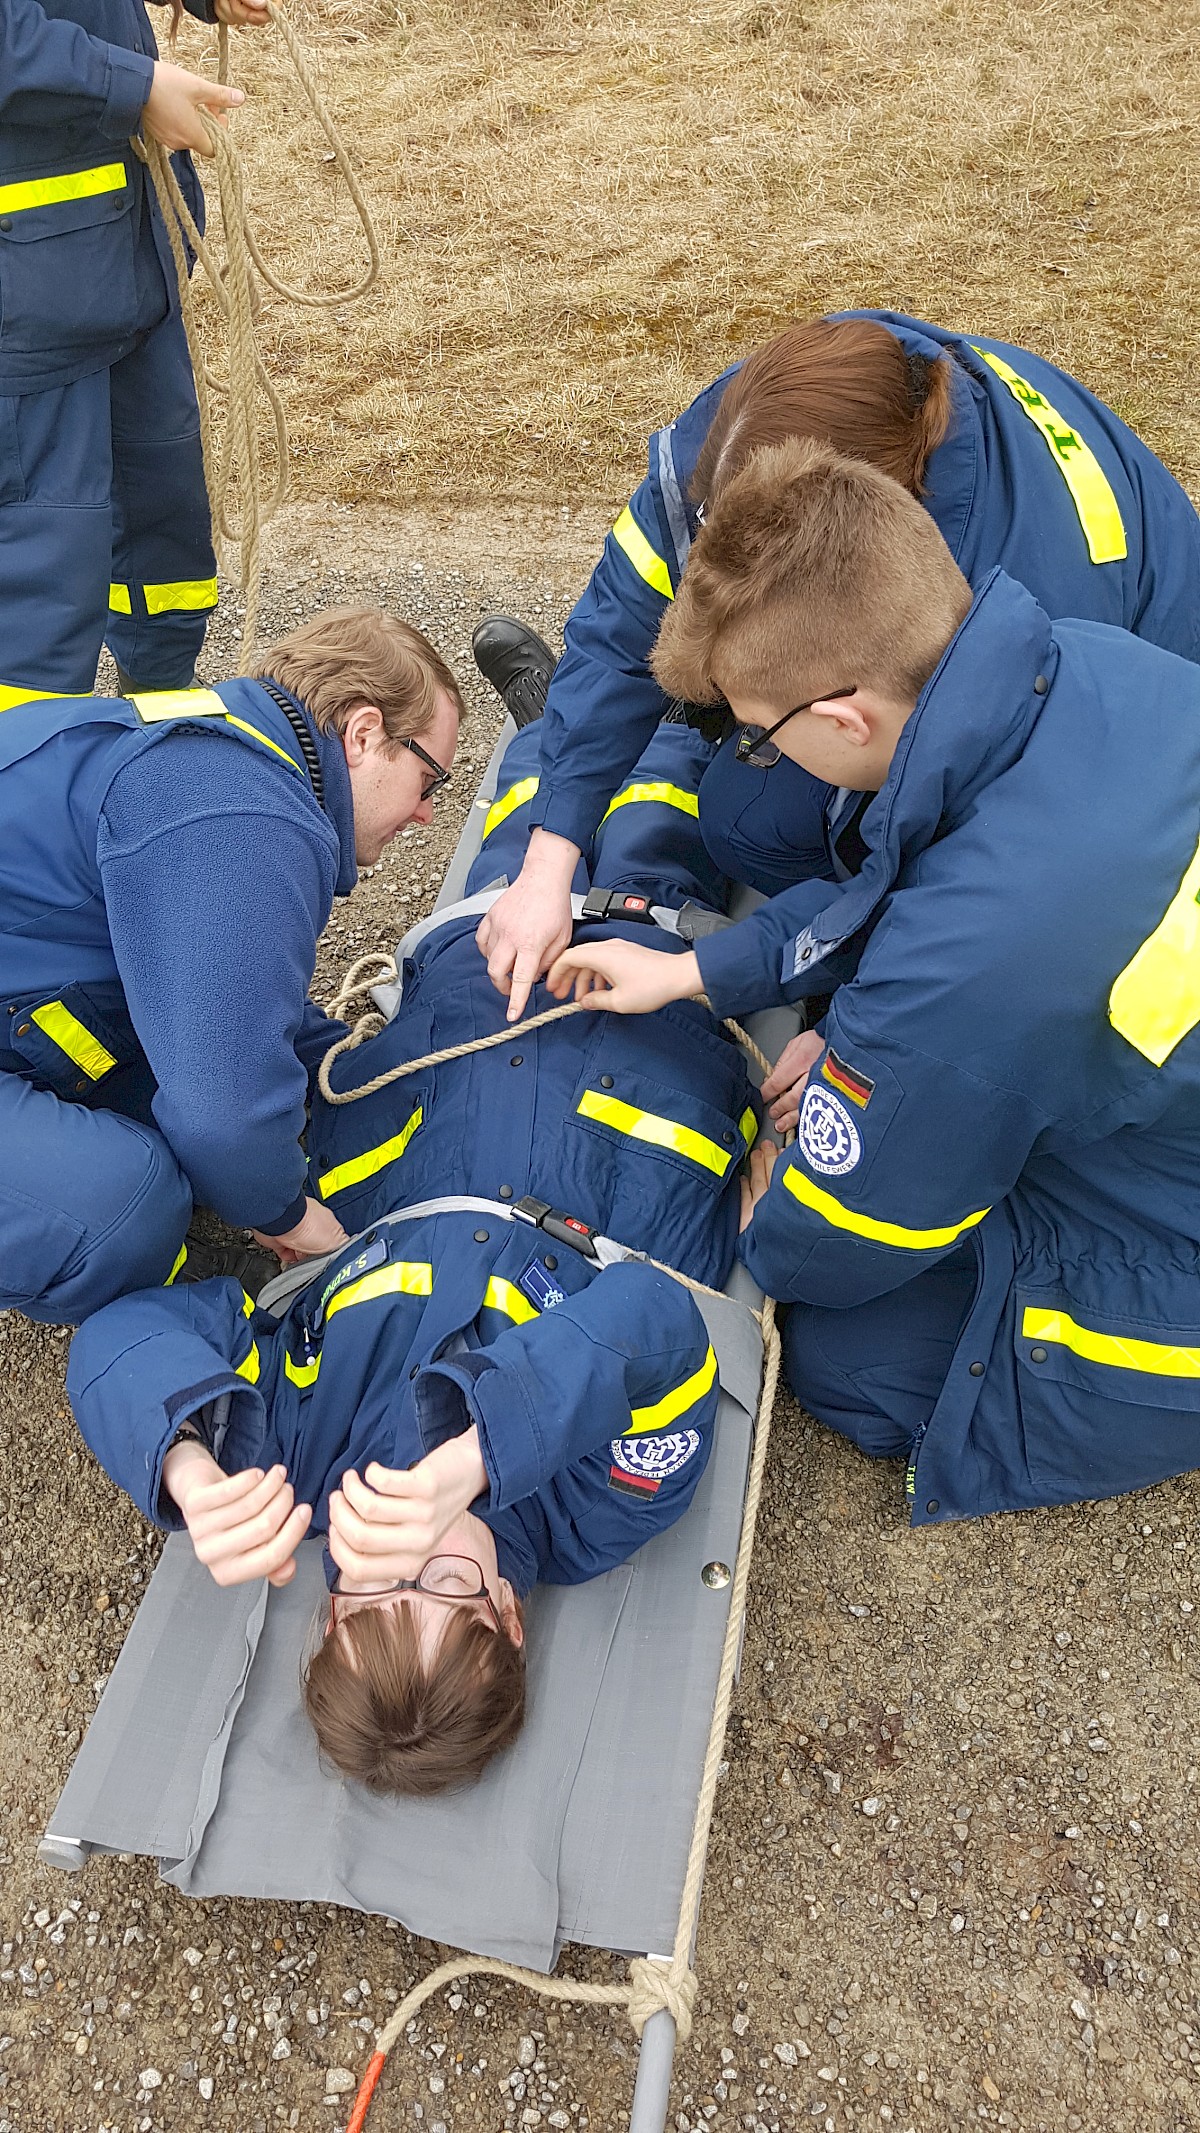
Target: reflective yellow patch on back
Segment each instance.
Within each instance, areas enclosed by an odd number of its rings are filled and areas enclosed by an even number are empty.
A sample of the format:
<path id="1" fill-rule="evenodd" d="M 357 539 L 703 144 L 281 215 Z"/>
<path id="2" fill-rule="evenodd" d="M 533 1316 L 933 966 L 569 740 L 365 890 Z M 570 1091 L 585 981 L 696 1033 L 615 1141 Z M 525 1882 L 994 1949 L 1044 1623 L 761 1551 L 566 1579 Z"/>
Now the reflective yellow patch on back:
<path id="1" fill-rule="evenodd" d="M 326 1200 L 336 1193 L 377 1173 L 401 1158 L 423 1120 L 423 1106 L 418 1106 L 412 1113 L 401 1131 L 381 1144 L 335 1167 L 320 1178 L 318 1188 L 322 1198 Z"/>
<path id="2" fill-rule="evenodd" d="M 1200 1022 L 1200 846 L 1158 927 L 1148 936 L 1114 982 L 1108 1002 L 1109 1019 L 1116 1031 L 1156 1066 L 1161 1066 L 1180 1041 Z"/>
<path id="3" fill-rule="evenodd" d="M 0 185 L 0 213 L 24 212 L 36 208 L 123 190 L 128 182 L 124 162 L 116 162 L 77 172 Z"/>
<path id="4" fill-rule="evenodd" d="M 31 1019 L 50 1039 L 62 1051 L 93 1081 L 99 1081 L 117 1065 L 117 1060 L 107 1049 L 60 1001 L 48 1003 L 33 1010 Z"/>
<path id="5" fill-rule="evenodd" d="M 810 1208 L 833 1226 L 874 1241 L 909 1250 L 940 1249 L 954 1242 L 962 1233 L 981 1222 L 989 1210 L 979 1210 L 952 1224 L 932 1229 L 918 1229 L 879 1220 L 848 1208 L 793 1167 L 784 1170 L 783 1184 L 798 1201 Z"/>
<path id="6" fill-rule="evenodd" d="M 1080 1325 L 1064 1311 L 1030 1306 L 1024 1309 L 1021 1331 L 1025 1338 L 1064 1346 L 1081 1357 L 1109 1367 L 1172 1378 L 1200 1379 L 1200 1350 L 1121 1335 L 1108 1335 Z"/>
<path id="7" fill-rule="evenodd" d="M 636 1141 L 663 1148 L 683 1156 L 723 1178 L 734 1160 L 734 1153 L 697 1131 L 678 1122 L 637 1108 L 621 1100 L 596 1090 L 587 1089 L 577 1106 L 577 1115 L 604 1124 Z"/>
<path id="8" fill-rule="evenodd" d="M 535 776 L 517 782 L 500 798 L 495 801 L 489 810 L 485 820 L 481 841 L 485 839 L 516 810 L 531 800 L 538 789 L 540 780 Z"/>
<path id="9" fill-rule="evenodd" d="M 698 795 L 664 782 L 631 784 L 615 796 L 602 818 L 602 825 L 620 808 L 630 804 L 651 802 L 670 806 L 691 817 L 698 818 Z"/>
<path id="10" fill-rule="evenodd" d="M 626 506 L 612 528 L 613 537 L 639 576 L 655 591 L 668 601 L 674 598 L 672 582 L 666 561 L 654 548 Z"/>
<path id="11" fill-rule="evenodd" d="M 65 692 L 40 690 L 18 684 L 0 684 L 0 713 L 27 702 L 51 700 L 61 700 Z"/>
<path id="12" fill-rule="evenodd" d="M 216 606 L 218 599 L 218 585 L 215 576 L 201 581 L 180 581 L 158 584 L 146 584 L 142 587 L 148 615 L 153 616 L 167 612 L 208 610 Z"/>
<path id="13" fill-rule="evenodd" d="M 325 1312 L 326 1324 L 338 1312 L 352 1306 L 395 1294 L 423 1297 L 431 1295 L 433 1276 L 431 1264 L 424 1262 L 394 1262 L 373 1271 L 334 1294 Z"/>
<path id="14" fill-rule="evenodd" d="M 115 582 L 110 584 L 109 593 L 109 608 L 110 612 L 132 615 L 132 609 L 130 591 L 127 585 Z"/>
<path id="15" fill-rule="evenodd" d="M 1094 564 L 1101 564 L 1126 558 L 1127 540 L 1116 496 L 1096 457 L 1083 440 L 1037 389 L 1027 382 L 1000 357 L 972 343 L 981 359 L 999 376 L 1031 422 L 1040 431 L 1069 490 Z"/>
<path id="16" fill-rule="evenodd" d="M 498 1310 L 518 1324 L 528 1323 L 540 1315 L 538 1311 L 514 1285 L 500 1277 L 492 1276 L 488 1281 L 484 1298 L 484 1307 L 490 1307 Z"/>
<path id="17" fill-rule="evenodd" d="M 148 724 L 183 718 L 226 717 L 226 707 L 222 699 L 212 690 L 198 688 L 187 690 L 174 690 L 137 693 L 129 698 L 134 705 L 142 722 Z"/>
<path id="18" fill-rule="evenodd" d="M 622 1434 L 631 1435 L 663 1430 L 701 1400 L 709 1391 L 717 1375 L 717 1364 L 714 1351 L 710 1344 L 703 1363 L 697 1371 L 653 1405 L 631 1410 L 631 1426 Z"/>

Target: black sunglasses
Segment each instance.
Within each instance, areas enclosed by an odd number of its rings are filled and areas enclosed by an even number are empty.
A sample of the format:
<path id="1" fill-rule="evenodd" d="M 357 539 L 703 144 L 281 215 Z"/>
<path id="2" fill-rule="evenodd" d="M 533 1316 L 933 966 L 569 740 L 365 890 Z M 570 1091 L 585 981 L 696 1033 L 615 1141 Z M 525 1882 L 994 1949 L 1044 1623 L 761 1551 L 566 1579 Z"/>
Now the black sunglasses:
<path id="1" fill-rule="evenodd" d="M 423 801 L 432 798 L 434 794 L 450 781 L 452 773 L 436 761 L 414 738 L 404 738 L 402 745 L 414 754 L 432 774 L 432 778 L 423 788 L 421 797 Z"/>
<path id="2" fill-rule="evenodd" d="M 767 729 L 752 724 L 743 729 L 734 754 L 738 762 L 765 769 L 773 768 L 781 758 L 782 752 L 772 738 L 794 717 L 811 708 L 813 703 L 854 696 L 857 689 L 856 685 L 822 692 L 820 696 L 795 706 Z"/>

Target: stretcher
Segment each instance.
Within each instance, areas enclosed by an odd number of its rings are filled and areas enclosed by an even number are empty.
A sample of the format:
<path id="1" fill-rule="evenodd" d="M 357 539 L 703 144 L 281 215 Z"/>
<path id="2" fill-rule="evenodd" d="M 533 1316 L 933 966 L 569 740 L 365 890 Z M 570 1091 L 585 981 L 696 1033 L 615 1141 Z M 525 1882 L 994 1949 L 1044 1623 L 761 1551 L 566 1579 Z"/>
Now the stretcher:
<path id="1" fill-rule="evenodd" d="M 549 1973 L 567 1942 L 650 1957 L 672 1948 L 725 1634 L 762 1371 L 757 1290 L 738 1266 L 723 1297 L 698 1296 L 719 1361 L 721 1396 L 714 1450 L 688 1514 L 618 1569 L 577 1588 L 538 1587 L 530 1597 L 528 1721 L 517 1743 L 471 1790 L 431 1800 L 380 1801 L 322 1768 L 297 1688 L 303 1653 L 325 1596 L 321 1540 L 305 1541 L 290 1585 L 219 1589 L 195 1558 L 186 1534 L 169 1537 L 38 1850 L 42 1862 L 77 1872 L 95 1851 L 154 1857 L 162 1879 L 185 1893 L 334 1903 L 396 1919 L 417 1936 Z M 642 2033 L 630 2133 L 663 2133 L 676 2029 L 666 2009 L 651 2015 Z M 461 900 L 511 727 L 506 726 L 445 877 L 438 909 Z M 771 1058 L 800 1024 L 780 1010 L 754 1018 L 750 1031 Z M 294 1283 L 283 1276 L 262 1294 L 278 1308 Z"/>

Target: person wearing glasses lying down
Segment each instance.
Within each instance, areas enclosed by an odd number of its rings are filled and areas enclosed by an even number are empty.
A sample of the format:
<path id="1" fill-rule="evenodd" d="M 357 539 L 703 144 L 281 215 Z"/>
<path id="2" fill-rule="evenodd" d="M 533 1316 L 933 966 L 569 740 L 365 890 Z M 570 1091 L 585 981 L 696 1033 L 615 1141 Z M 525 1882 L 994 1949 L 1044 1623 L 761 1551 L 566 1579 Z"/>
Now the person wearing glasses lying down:
<path id="1" fill-rule="evenodd" d="M 309 1192 L 333 1210 L 351 1237 L 274 1319 L 229 1279 L 137 1292 L 102 1309 L 76 1333 L 67 1380 L 78 1423 L 92 1451 L 151 1520 L 184 1528 L 218 1583 L 291 1579 L 296 1548 L 309 1528 L 326 1533 L 330 1615 L 304 1693 L 321 1747 L 341 1771 L 377 1791 L 423 1793 L 472 1778 L 520 1729 L 524 1698 L 523 1601 L 536 1581 L 578 1583 L 617 1564 L 686 1511 L 708 1457 L 719 1392 L 715 1357 L 693 1294 L 655 1266 L 608 1250 L 611 1239 L 717 1287 L 729 1272 L 740 1222 L 739 1174 L 760 1117 L 740 1050 L 699 1000 L 639 1019 L 582 1014 L 409 1077 L 347 1106 L 315 1101 L 308 1138 Z M 581 936 L 636 938 L 671 954 L 715 918 L 726 891 L 699 839 L 695 796 L 711 750 L 685 726 L 664 726 L 592 841 L 575 888 L 591 897 Z M 475 945 L 479 890 L 519 871 L 528 819 L 515 796 L 536 759 L 540 734 L 531 726 L 511 743 L 468 890 L 475 904 L 413 930 L 402 957 L 403 1003 L 384 1031 L 333 1066 L 334 1089 L 362 1086 L 391 1066 L 500 1029 L 504 1011 Z"/>

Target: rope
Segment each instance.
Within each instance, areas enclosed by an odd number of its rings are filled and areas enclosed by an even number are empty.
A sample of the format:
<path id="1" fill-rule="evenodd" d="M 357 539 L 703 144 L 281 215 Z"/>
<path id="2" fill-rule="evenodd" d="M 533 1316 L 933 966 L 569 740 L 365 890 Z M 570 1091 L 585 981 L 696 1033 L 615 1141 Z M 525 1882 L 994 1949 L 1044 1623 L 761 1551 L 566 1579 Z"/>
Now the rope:
<path id="1" fill-rule="evenodd" d="M 289 449 L 285 410 L 263 364 L 255 329 L 260 303 L 252 268 L 271 289 L 292 303 L 313 307 L 344 305 L 360 299 L 379 277 L 379 249 L 369 210 L 346 151 L 292 26 L 270 0 L 266 11 L 283 42 L 314 117 L 329 143 L 362 227 L 370 260 L 363 278 L 351 288 L 324 295 L 283 282 L 265 263 L 246 212 L 242 160 L 230 132 L 200 112 L 212 144 L 226 250 L 226 267 L 220 267 L 183 198 L 165 147 L 153 138 L 131 144 L 148 167 L 170 242 L 199 407 L 203 456 L 214 539 L 225 574 L 239 583 L 245 599 L 241 655 L 249 659 L 257 637 L 261 592 L 261 533 L 287 493 Z M 206 364 L 187 257 L 188 245 L 209 280 L 228 333 L 228 379 L 221 381 Z M 274 480 L 266 494 L 257 412 L 258 393 L 267 400 L 273 428 Z M 226 424 L 218 449 L 211 406 L 214 394 L 227 398 Z M 218 80 L 228 80 L 228 29 L 219 25 Z M 230 502 L 236 487 L 238 510 L 235 518 Z"/>
<path id="2" fill-rule="evenodd" d="M 663 2010 L 672 2016 L 680 2043 L 688 2040 L 699 1982 L 690 1960 L 698 1919 L 705 1861 L 734 1682 L 781 1359 L 774 1300 L 767 1298 L 761 1313 L 753 1312 L 764 1342 L 764 1366 L 740 1538 L 731 1586 L 728 1616 L 673 1948 L 669 1959 L 633 1958 L 625 1984 L 605 1985 L 552 1977 L 499 1959 L 465 1957 L 446 1962 L 427 1975 L 404 1997 L 382 2030 L 356 2096 L 345 2133 L 361 2133 L 389 2053 L 418 2010 L 445 1985 L 467 1977 L 496 1976 L 553 2002 L 623 2009 L 639 2038 L 649 2017 Z M 358 1088 L 338 1094 L 328 1087 L 328 1069 L 335 1057 L 363 1042 L 363 1025 L 380 1018 L 366 1015 L 353 1032 L 327 1052 L 318 1077 L 322 1095 L 333 1104 L 352 1102 L 423 1069 L 508 1043 L 522 1034 L 595 1006 L 586 998 L 554 1008 L 498 1032 L 399 1065 Z M 328 1008 L 335 1014 L 379 983 L 396 981 L 395 958 L 378 953 L 356 960 Z M 741 1024 L 729 1018 L 724 1024 L 765 1074 L 772 1064 Z M 693 1291 L 723 1300 L 725 1295 L 654 1259 L 652 1265 Z M 361 975 L 369 963 L 381 966 L 372 978 Z"/>

